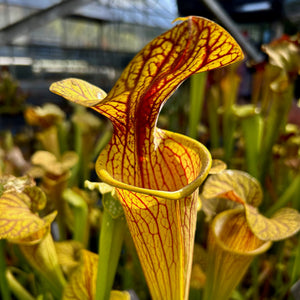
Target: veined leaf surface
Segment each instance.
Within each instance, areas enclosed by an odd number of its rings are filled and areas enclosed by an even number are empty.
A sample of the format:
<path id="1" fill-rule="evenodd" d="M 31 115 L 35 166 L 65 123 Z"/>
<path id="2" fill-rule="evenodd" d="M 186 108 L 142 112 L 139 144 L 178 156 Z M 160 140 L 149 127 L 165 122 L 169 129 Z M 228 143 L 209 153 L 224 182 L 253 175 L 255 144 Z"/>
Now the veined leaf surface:
<path id="1" fill-rule="evenodd" d="M 89 106 L 111 120 L 114 130 L 111 141 L 101 153 L 96 164 L 97 175 L 105 182 L 115 187 L 123 206 L 127 221 L 136 245 L 153 299 L 187 299 L 197 211 L 197 189 L 207 175 L 211 164 L 210 154 L 203 145 L 185 136 L 159 129 L 156 126 L 158 115 L 163 105 L 183 81 L 193 74 L 224 66 L 242 59 L 243 55 L 241 49 L 232 37 L 222 28 L 213 22 L 199 17 L 180 18 L 181 23 L 158 37 L 141 50 L 128 65 L 115 85 L 105 98 L 94 97 L 93 89 L 82 94 L 87 85 L 76 79 L 69 79 L 53 84 L 50 89 L 71 101 Z"/>
<path id="2" fill-rule="evenodd" d="M 216 201 L 216 206 L 221 199 L 217 199 L 218 201 L 214 198 L 224 198 L 241 204 L 244 206 L 247 222 L 252 231 L 260 240 L 269 241 L 278 241 L 292 236 L 300 230 L 300 214 L 295 210 L 291 208 L 284 208 L 275 213 L 271 218 L 267 218 L 260 214 L 256 206 L 258 206 L 262 199 L 262 190 L 257 180 L 251 176 L 244 172 L 236 170 L 227 170 L 220 173 L 212 175 L 208 178 L 205 184 L 202 195 L 206 198 L 202 201 Z"/>
<path id="3" fill-rule="evenodd" d="M 188 17 L 175 27 L 155 39 L 150 43 L 132 60 L 108 95 L 100 102 L 93 91 L 89 91 L 81 80 L 69 79 L 52 84 L 50 89 L 68 99 L 84 105 L 97 98 L 99 103 L 92 107 L 109 118 L 114 126 L 114 134 L 110 143 L 99 159 L 97 169 L 105 167 L 109 174 L 116 179 L 129 184 L 141 187 L 155 189 L 167 189 L 160 184 L 160 180 L 156 182 L 148 179 L 157 176 L 161 176 L 160 162 L 155 156 L 160 157 L 160 152 L 157 148 L 160 140 L 155 131 L 156 120 L 161 107 L 169 97 L 184 80 L 193 74 L 224 66 L 242 59 L 243 55 L 241 49 L 231 36 L 220 26 L 206 19 L 197 17 Z M 172 190 L 182 187 L 182 183 L 168 187 Z"/>
<path id="4" fill-rule="evenodd" d="M 243 204 L 247 203 L 252 205 L 256 207 L 261 203 L 263 196 L 262 190 L 260 184 L 256 179 L 245 172 L 237 170 L 225 170 L 219 173 L 211 175 L 207 180 L 205 184 L 205 188 L 202 193 L 203 197 L 208 199 L 213 198 L 224 198 L 229 199 L 238 203 Z"/>
<path id="5" fill-rule="evenodd" d="M 91 107 L 99 103 L 101 100 L 105 98 L 107 94 L 101 89 L 83 80 L 74 78 L 68 78 L 70 79 L 60 81 L 55 83 L 51 85 L 50 90 L 55 93 L 61 96 L 66 98 L 70 101 L 80 104 L 87 107 Z"/>
<path id="6" fill-rule="evenodd" d="M 0 199 L 0 239 L 4 238 L 12 240 L 16 242 L 28 238 L 32 235 L 39 232 L 43 229 L 46 229 L 54 219 L 56 214 L 49 215 L 49 217 L 41 218 L 30 210 L 30 198 L 26 194 L 20 193 L 4 193 Z M 37 238 L 40 239 L 41 237 Z"/>
<path id="7" fill-rule="evenodd" d="M 81 264 L 79 268 L 75 271 L 73 273 L 68 283 L 65 288 L 63 296 L 63 300 L 75 299 L 82 300 L 93 300 L 96 290 L 97 267 L 98 263 L 98 255 L 86 250 L 81 250 Z"/>
<path id="8" fill-rule="evenodd" d="M 297 233 L 300 229 L 300 215 L 298 211 L 294 209 L 290 208 L 283 208 L 277 211 L 271 218 L 267 218 L 260 214 L 257 209 L 248 205 L 245 207 L 247 220 L 250 227 L 252 231 L 256 236 L 262 240 L 269 241 L 277 241 L 285 239 Z"/>
<path id="9" fill-rule="evenodd" d="M 60 160 L 52 153 L 47 151 L 41 151 L 43 150 L 35 152 L 31 159 L 32 163 L 36 165 L 41 166 L 45 171 L 49 173 L 57 176 L 61 175 L 67 171 L 76 164 L 78 160 L 78 156 L 75 152 L 71 151 L 68 151 L 63 154 Z"/>
<path id="10" fill-rule="evenodd" d="M 98 255 L 89 251 L 85 250 L 81 250 L 81 264 L 79 268 L 73 272 L 69 281 L 65 288 L 63 296 L 63 300 L 95 300 L 96 286 L 97 271 L 98 259 Z M 115 291 L 111 291 L 110 296 L 110 300 L 130 300 L 130 296 L 128 292 Z"/>
<path id="11" fill-rule="evenodd" d="M 168 166 L 171 155 L 179 157 L 178 154 L 158 146 L 165 141 L 155 127 L 159 112 L 162 106 L 182 82 L 192 74 L 205 71 L 240 60 L 243 56 L 240 48 L 228 33 L 219 26 L 212 22 L 202 18 L 191 17 L 186 19 L 181 23 L 152 41 L 133 59 L 106 98 L 94 108 L 109 118 L 113 123 L 115 132 L 109 145 L 102 153 L 98 160 L 97 169 L 105 168 L 114 178 L 132 185 L 151 189 L 172 191 L 180 188 L 187 184 L 186 180 L 170 183 L 168 187 L 164 186 L 166 181 L 161 178 L 162 174 L 168 179 Z M 179 162 L 170 169 L 180 174 L 186 172 Z M 162 171 L 162 170 L 166 170 L 165 176 Z M 180 148 L 179 144 L 176 148 Z M 122 167 L 118 167 L 119 163 Z"/>

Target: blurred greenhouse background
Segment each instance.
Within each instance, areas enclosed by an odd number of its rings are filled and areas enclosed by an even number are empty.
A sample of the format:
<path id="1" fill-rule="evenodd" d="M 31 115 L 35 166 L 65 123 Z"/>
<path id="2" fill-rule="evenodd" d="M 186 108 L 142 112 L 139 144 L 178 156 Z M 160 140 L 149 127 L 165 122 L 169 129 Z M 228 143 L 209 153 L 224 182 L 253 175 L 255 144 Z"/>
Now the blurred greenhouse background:
<path id="1" fill-rule="evenodd" d="M 56 94 L 62 79 L 75 78 L 84 80 L 109 92 L 133 57 L 149 42 L 174 26 L 173 22 L 176 18 L 194 15 L 211 19 L 226 29 L 243 49 L 246 59 L 230 66 L 194 75 L 183 83 L 162 110 L 158 120 L 158 127 L 186 135 L 204 144 L 209 150 L 216 163 L 211 174 L 220 172 L 225 168 L 248 172 L 253 177 L 264 200 L 259 211 L 268 218 L 283 207 L 291 207 L 299 212 L 300 171 L 300 0 L 7 0 L 0 0 L 0 197 L 4 194 L 4 185 L 1 179 L 8 175 L 19 177 L 28 174 L 36 180 L 35 184 L 45 192 L 48 200 L 44 214 L 57 209 L 59 218 L 51 225 L 55 241 L 79 241 L 81 248 L 97 252 L 99 233 L 105 228 L 101 222 L 106 209 L 103 195 L 85 187 L 86 180 L 98 181 L 95 169 L 96 158 L 111 139 L 113 129 L 110 122 L 92 110 L 66 101 Z M 266 254 L 254 261 L 246 278 L 230 299 L 249 300 L 300 300 L 300 249 L 299 234 L 292 237 L 289 231 L 288 239 L 278 243 Z M 150 295 L 128 231 L 126 231 L 121 256 L 114 283 L 116 289 L 134 291 L 132 299 L 149 300 Z M 206 251 L 209 219 L 221 209 L 204 200 L 197 216 L 195 254 L 191 279 L 191 300 L 199 298 L 206 281 L 202 267 L 203 261 L 199 258 Z M 23 270 L 23 262 L 15 252 L 11 252 L 10 239 L 0 233 L 0 261 L 0 287 L 5 287 L 5 277 L 1 282 L 1 271 L 7 264 L 9 270 Z M 42 295 L 39 299 L 59 299 L 61 292 L 48 298 L 38 275 L 33 280 L 25 271 L 17 272 L 18 280 L 35 296 Z M 74 264 L 64 270 L 67 279 L 79 259 L 74 249 Z M 148 96 L 161 82 L 155 77 L 154 84 L 144 95 Z M 87 89 L 92 97 L 96 94 L 92 87 L 78 80 Z M 293 234 L 300 228 L 300 214 L 295 211 L 297 227 Z M 236 185 L 243 190 L 245 182 L 242 180 Z M 59 81 L 51 94 L 49 86 Z M 204 188 L 200 186 L 199 203 Z M 99 100 L 103 92 L 96 91 Z M 139 155 L 141 162 L 147 159 Z M 75 202 L 80 198 L 82 206 Z"/>
<path id="2" fill-rule="evenodd" d="M 0 66 L 8 68 L 12 75 L 18 79 L 23 90 L 30 93 L 29 101 L 40 100 L 40 96 L 52 97 L 47 91 L 51 82 L 65 77 L 76 76 L 98 84 L 105 90 L 109 89 L 118 77 L 121 71 L 135 54 L 149 41 L 172 26 L 172 22 L 176 17 L 186 15 L 199 15 L 214 19 L 226 27 L 217 15 L 200 0 L 125 0 L 67 0 L 63 1 L 53 0 L 0 0 Z M 237 25 L 239 30 L 252 44 L 259 51 L 260 45 L 280 36 L 284 31 L 295 32 L 299 22 L 299 1 L 295 0 L 224 0 L 219 1 L 219 5 Z M 217 1 L 205 1 L 211 3 Z"/>
<path id="3" fill-rule="evenodd" d="M 0 64 L 7 67 L 14 76 L 20 80 L 22 88 L 35 96 L 45 92 L 52 81 L 69 76 L 78 76 L 99 84 L 103 89 L 108 90 L 116 79 L 121 71 L 131 59 L 145 44 L 171 26 L 171 22 L 178 16 L 175 0 L 159 1 L 79 1 L 69 0 L 65 1 L 45 0 L 38 1 L 30 0 L 0 1 Z"/>

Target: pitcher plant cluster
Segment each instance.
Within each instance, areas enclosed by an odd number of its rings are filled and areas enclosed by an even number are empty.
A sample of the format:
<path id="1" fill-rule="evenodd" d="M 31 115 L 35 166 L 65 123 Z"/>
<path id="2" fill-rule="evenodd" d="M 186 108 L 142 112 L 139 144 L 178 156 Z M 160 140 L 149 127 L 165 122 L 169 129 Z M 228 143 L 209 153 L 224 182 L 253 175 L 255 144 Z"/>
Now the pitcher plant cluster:
<path id="1" fill-rule="evenodd" d="M 244 299 L 255 299 L 260 291 L 259 268 L 267 272 L 267 251 L 271 251 L 272 242 L 286 240 L 289 244 L 289 260 L 299 267 L 300 255 L 292 249 L 300 246 L 294 238 L 300 228 L 300 215 L 296 209 L 284 206 L 290 204 L 290 198 L 268 207 L 264 202 L 266 197 L 265 181 L 268 176 L 253 163 L 262 159 L 261 166 L 269 170 L 272 160 L 269 156 L 280 132 L 267 134 L 269 142 L 266 152 L 253 146 L 256 152 L 246 152 L 246 168 L 228 169 L 223 160 L 232 168 L 235 127 L 237 116 L 243 115 L 243 120 L 255 119 L 254 124 L 263 122 L 263 115 L 254 110 L 258 100 L 249 107 L 238 108 L 233 101 L 238 85 L 235 69 L 244 57 L 241 48 L 226 30 L 208 19 L 194 16 L 177 19 L 174 27 L 151 41 L 132 59 L 108 94 L 101 89 L 81 79 L 71 78 L 53 83 L 50 90 L 72 102 L 75 111 L 70 122 L 63 111 L 52 103 L 40 107 L 28 107 L 23 115 L 34 133 L 37 150 L 28 163 L 17 149 L 8 133 L 2 145 L 7 159 L 1 166 L 0 191 L 0 269 L 0 283 L 2 299 L 11 299 L 11 295 L 18 299 L 78 299 L 83 300 L 130 299 L 135 297 L 167 300 L 200 299 L 229 299 L 234 292 Z M 192 137 L 159 128 L 159 115 L 165 103 L 183 82 L 191 76 L 191 88 L 198 84 L 209 88 L 207 95 L 213 157 L 198 137 L 199 109 L 193 109 L 197 102 L 193 97 L 205 95 L 204 90 L 191 93 L 189 130 Z M 267 78 L 270 88 L 265 102 L 273 91 L 289 96 L 293 80 L 290 69 L 285 68 L 286 60 L 278 60 L 277 50 L 270 46 L 265 49 L 271 58 L 269 68 L 275 68 L 275 74 Z M 264 264 L 255 263 L 252 272 L 253 286 L 245 296 L 239 293 L 238 285 L 246 274 L 250 274 L 249 266 L 257 255 L 262 255 Z M 219 144 L 218 128 L 212 122 L 219 122 L 218 107 L 222 107 L 224 138 L 223 156 L 216 155 Z M 282 294 L 288 294 L 300 273 L 292 266 L 291 279 Z M 245 131 L 245 143 L 250 142 L 251 130 L 248 124 L 243 127 Z M 217 96 L 223 87 L 223 97 L 229 101 L 219 106 Z M 222 67 L 230 74 L 223 77 L 218 75 L 218 71 L 211 71 Z M 207 71 L 221 81 L 210 81 L 204 77 Z M 106 118 L 98 117 L 85 109 L 89 107 Z M 254 137 L 258 136 L 257 129 L 253 124 Z M 296 48 L 299 56 L 299 44 L 291 42 Z M 92 175 L 94 166 L 99 180 Z M 68 140 L 71 135 L 73 144 L 71 148 Z M 275 103 L 278 96 L 272 94 Z"/>

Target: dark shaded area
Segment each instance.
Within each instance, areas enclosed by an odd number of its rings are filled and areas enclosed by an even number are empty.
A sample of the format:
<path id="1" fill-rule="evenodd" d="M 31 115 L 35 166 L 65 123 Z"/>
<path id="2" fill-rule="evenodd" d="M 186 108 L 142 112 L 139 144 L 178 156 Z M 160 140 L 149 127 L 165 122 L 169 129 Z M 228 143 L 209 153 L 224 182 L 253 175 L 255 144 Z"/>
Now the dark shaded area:
<path id="1" fill-rule="evenodd" d="M 284 14 L 283 9 L 283 0 L 270 0 L 266 1 L 258 0 L 223 0 L 218 2 L 231 17 L 235 21 L 239 23 L 268 22 L 278 21 L 283 18 Z M 180 15 L 184 16 L 191 15 L 197 15 L 204 16 L 208 18 L 214 18 L 213 13 L 199 0 L 177 0 L 178 10 Z M 254 8 L 256 4 L 257 9 Z"/>

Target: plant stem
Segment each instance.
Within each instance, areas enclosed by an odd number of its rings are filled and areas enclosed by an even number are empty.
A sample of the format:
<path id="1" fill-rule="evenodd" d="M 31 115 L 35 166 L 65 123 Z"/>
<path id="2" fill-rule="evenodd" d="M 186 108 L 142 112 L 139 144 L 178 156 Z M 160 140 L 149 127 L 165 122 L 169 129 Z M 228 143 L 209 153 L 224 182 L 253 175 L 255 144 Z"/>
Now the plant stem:
<path id="1" fill-rule="evenodd" d="M 77 123 L 74 122 L 74 149 L 78 156 L 78 160 L 77 164 L 73 167 L 71 177 L 69 180 L 69 186 L 72 186 L 79 185 L 79 178 L 82 178 L 82 182 L 84 182 L 84 178 L 81 177 L 83 159 L 82 154 L 82 133 L 80 127 Z"/>
<path id="2" fill-rule="evenodd" d="M 247 170 L 252 176 L 258 178 L 259 174 L 258 164 L 259 158 L 259 150 L 261 146 L 262 134 L 263 125 L 263 121 L 260 115 L 253 115 L 242 119 L 241 123 L 243 132 L 244 133 L 245 143 L 246 158 Z"/>
<path id="3" fill-rule="evenodd" d="M 57 125 L 57 132 L 59 144 L 60 152 L 61 155 L 65 152 L 67 151 L 67 136 L 66 127 L 64 123 L 62 122 Z"/>
<path id="4" fill-rule="evenodd" d="M 297 175 L 290 184 L 285 191 L 271 208 L 266 212 L 266 216 L 270 217 L 279 209 L 286 205 L 293 197 L 296 194 L 299 189 L 300 183 L 300 174 L 297 174 Z"/>
<path id="5" fill-rule="evenodd" d="M 260 79 L 259 77 L 259 80 L 261 80 L 260 87 L 259 86 L 260 92 L 260 96 L 261 110 L 263 115 L 265 115 L 269 109 L 270 103 L 271 98 L 272 100 L 272 95 L 271 97 L 272 92 L 270 88 L 270 85 L 273 79 L 272 73 L 272 68 L 268 67 L 267 66 Z"/>
<path id="6" fill-rule="evenodd" d="M 198 289 L 195 289 L 191 288 L 190 291 L 189 296 L 189 300 L 196 300 L 201 299 L 202 295 L 202 290 Z"/>
<path id="7" fill-rule="evenodd" d="M 7 279 L 5 275 L 6 271 L 5 250 L 5 247 L 6 241 L 4 240 L 0 240 L 0 277 L 1 299 L 5 300 L 9 300 L 11 299 L 9 287 L 7 281 Z"/>
<path id="8" fill-rule="evenodd" d="M 63 198 L 61 194 L 60 193 L 56 199 L 57 209 L 58 213 L 57 218 L 56 217 L 58 227 L 59 235 L 59 240 L 62 241 L 66 239 L 67 239 L 67 230 L 65 220 L 65 204 L 63 200 Z"/>
<path id="9" fill-rule="evenodd" d="M 64 276 L 59 263 L 58 258 L 53 239 L 49 232 L 39 243 L 32 245 L 18 244 L 21 250 L 28 263 L 37 271 L 41 278 L 49 288 L 51 292 L 56 299 L 61 299 L 62 295 L 66 282 L 66 280 Z"/>
<path id="10" fill-rule="evenodd" d="M 224 160 L 226 164 L 230 167 L 231 159 L 233 154 L 234 146 L 234 135 L 237 123 L 237 120 L 233 112 L 233 106 L 236 101 L 238 93 L 238 89 L 240 81 L 240 77 L 236 74 L 236 68 L 232 67 L 228 69 L 228 73 L 224 81 L 223 86 L 221 90 L 223 99 L 223 105 L 224 109 L 223 116 L 223 134 L 224 156 Z"/>
<path id="11" fill-rule="evenodd" d="M 259 266 L 258 259 L 259 258 L 255 257 L 250 267 L 251 273 L 252 282 L 251 283 L 252 295 L 253 299 L 257 299 L 259 296 L 259 286 L 258 282 L 259 272 Z"/>
<path id="12" fill-rule="evenodd" d="M 17 280 L 9 270 L 7 270 L 6 273 L 6 277 L 10 288 L 12 292 L 18 299 L 23 300 L 34 300 L 34 297 L 28 293 L 28 292 Z"/>
<path id="13" fill-rule="evenodd" d="M 102 220 L 101 230 L 99 244 L 99 257 L 98 268 L 96 286 L 96 291 L 95 300 L 108 300 L 110 296 L 110 292 L 112 288 L 117 267 L 119 259 L 123 241 L 125 222 L 124 216 L 113 219 L 108 211 L 104 209 Z"/>
<path id="14" fill-rule="evenodd" d="M 105 128 L 103 134 L 100 138 L 95 147 L 95 150 L 93 152 L 93 157 L 92 155 L 93 160 L 96 159 L 99 154 L 108 143 L 110 141 L 112 134 L 112 130 L 107 126 L 106 130 Z"/>
<path id="15" fill-rule="evenodd" d="M 73 240 L 81 242 L 82 244 L 86 246 L 87 245 L 88 237 L 88 207 L 86 201 L 77 193 L 71 189 L 66 189 L 63 193 L 63 199 L 72 205 L 72 206 L 74 210 L 74 216 L 75 220 L 74 221 Z"/>
<path id="16" fill-rule="evenodd" d="M 284 255 L 284 248 L 285 244 L 284 241 L 282 241 L 276 246 L 277 248 L 277 252 L 276 250 L 277 258 L 277 265 L 279 266 L 284 264 L 283 253 Z M 283 285 L 283 275 L 282 268 L 278 268 L 275 280 L 275 286 L 279 288 L 280 286 L 280 289 Z"/>
<path id="17" fill-rule="evenodd" d="M 226 112 L 223 119 L 224 129 L 223 141 L 224 145 L 224 159 L 225 163 L 228 165 L 229 169 L 231 165 L 231 159 L 233 154 L 234 146 L 234 135 L 237 123 L 234 114 L 231 112 Z"/>
<path id="18" fill-rule="evenodd" d="M 220 147 L 220 140 L 219 125 L 219 121 L 218 112 L 217 111 L 220 104 L 219 103 L 220 96 L 218 87 L 215 85 L 209 89 L 207 98 L 208 113 L 208 117 L 210 136 L 211 149 L 216 149 Z"/>
<path id="19" fill-rule="evenodd" d="M 260 168 L 261 172 L 260 177 L 260 181 L 264 186 L 265 178 L 269 171 L 270 164 L 272 156 L 272 149 L 282 129 L 286 122 L 288 112 L 292 103 L 293 95 L 293 85 L 290 85 L 284 92 L 280 93 L 272 92 L 273 100 L 267 120 L 265 124 L 264 140 L 263 147 L 261 147 L 261 152 L 260 154 L 261 162 Z"/>
<path id="20" fill-rule="evenodd" d="M 197 128 L 200 121 L 204 97 L 205 87 L 207 75 L 207 72 L 203 72 L 198 74 L 194 74 L 191 78 L 190 102 L 189 119 L 189 136 L 195 139 L 198 139 Z"/>
<path id="21" fill-rule="evenodd" d="M 297 245 L 295 258 L 291 275 L 291 284 L 294 284 L 296 281 L 298 277 L 299 279 L 300 273 L 300 242 L 298 237 L 298 245 Z"/>

